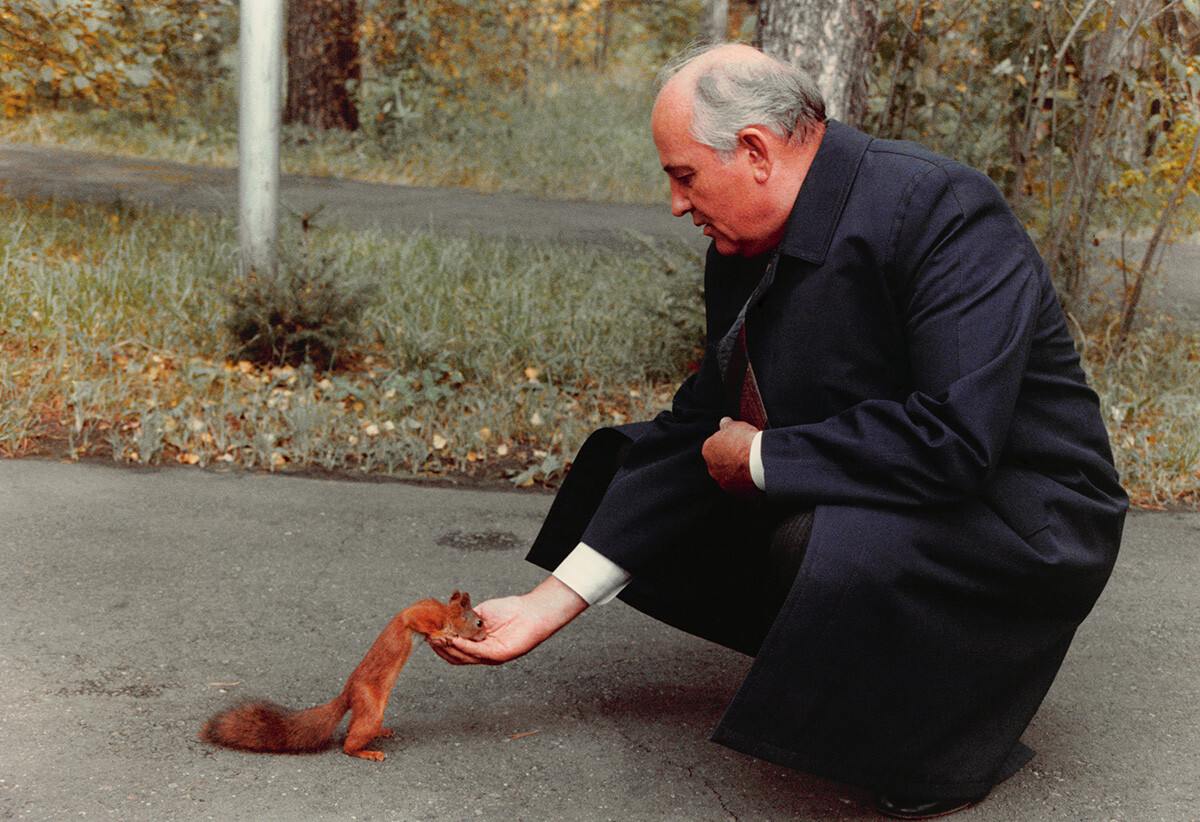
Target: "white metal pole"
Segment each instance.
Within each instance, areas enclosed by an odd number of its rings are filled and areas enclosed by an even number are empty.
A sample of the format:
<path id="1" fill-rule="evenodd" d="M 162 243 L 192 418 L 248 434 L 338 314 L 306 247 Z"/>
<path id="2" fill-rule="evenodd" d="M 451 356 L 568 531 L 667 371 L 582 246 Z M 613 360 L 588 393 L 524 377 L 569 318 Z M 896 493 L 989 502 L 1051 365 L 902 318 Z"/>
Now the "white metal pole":
<path id="1" fill-rule="evenodd" d="M 283 0 L 242 0 L 240 4 L 239 37 L 240 68 L 239 85 L 239 168 L 238 181 L 239 215 L 238 235 L 240 260 L 244 270 L 271 274 L 275 270 L 279 220 L 280 141 L 282 101 L 283 32 L 284 18 Z"/>

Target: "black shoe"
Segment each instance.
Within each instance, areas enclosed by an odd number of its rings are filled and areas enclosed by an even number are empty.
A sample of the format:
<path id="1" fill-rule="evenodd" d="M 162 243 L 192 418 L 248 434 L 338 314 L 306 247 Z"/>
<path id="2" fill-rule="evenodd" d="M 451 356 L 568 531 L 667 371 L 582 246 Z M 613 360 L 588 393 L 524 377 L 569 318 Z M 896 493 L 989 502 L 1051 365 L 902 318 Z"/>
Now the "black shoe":
<path id="1" fill-rule="evenodd" d="M 986 793 L 975 797 L 923 799 L 880 794 L 875 797 L 872 807 L 875 811 L 892 818 L 908 820 L 922 820 L 945 816 L 976 805 L 986 797 Z"/>

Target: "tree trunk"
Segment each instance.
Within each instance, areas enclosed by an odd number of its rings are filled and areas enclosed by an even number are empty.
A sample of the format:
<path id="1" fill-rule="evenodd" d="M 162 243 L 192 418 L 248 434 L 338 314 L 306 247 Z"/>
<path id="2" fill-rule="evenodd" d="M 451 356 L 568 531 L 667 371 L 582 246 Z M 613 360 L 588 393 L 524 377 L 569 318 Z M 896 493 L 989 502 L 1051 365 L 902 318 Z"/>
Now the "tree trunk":
<path id="1" fill-rule="evenodd" d="M 729 24 L 729 0 L 707 0 L 706 42 L 713 43 L 721 43 L 727 40 Z"/>
<path id="2" fill-rule="evenodd" d="M 283 121 L 288 124 L 298 124 L 317 129 L 357 130 L 359 123 L 357 108 L 350 84 L 359 79 L 361 71 L 357 36 L 359 18 L 357 0 L 289 0 L 287 29 L 288 85 Z"/>
<path id="3" fill-rule="evenodd" d="M 597 70 L 603 70 L 607 67 L 609 56 L 616 10 L 615 8 L 616 0 L 605 0 L 603 9 L 600 36 L 596 51 L 594 65 Z"/>
<path id="4" fill-rule="evenodd" d="M 759 0 L 756 45 L 768 54 L 797 66 L 811 74 L 825 98 L 827 115 L 853 126 L 861 126 L 867 112 L 867 90 L 866 81 L 878 35 L 878 0 Z"/>

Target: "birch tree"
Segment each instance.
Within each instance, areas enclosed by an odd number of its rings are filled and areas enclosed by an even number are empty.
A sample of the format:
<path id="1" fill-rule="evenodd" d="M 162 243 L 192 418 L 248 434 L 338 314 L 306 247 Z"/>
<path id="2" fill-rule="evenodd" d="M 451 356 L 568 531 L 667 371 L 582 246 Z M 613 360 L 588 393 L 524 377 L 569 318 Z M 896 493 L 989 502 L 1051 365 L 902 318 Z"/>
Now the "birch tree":
<path id="1" fill-rule="evenodd" d="M 867 114 L 867 73 L 871 67 L 877 34 L 878 0 L 758 0 L 756 45 L 765 52 L 811 73 L 825 98 L 828 116 L 855 126 L 861 125 Z"/>

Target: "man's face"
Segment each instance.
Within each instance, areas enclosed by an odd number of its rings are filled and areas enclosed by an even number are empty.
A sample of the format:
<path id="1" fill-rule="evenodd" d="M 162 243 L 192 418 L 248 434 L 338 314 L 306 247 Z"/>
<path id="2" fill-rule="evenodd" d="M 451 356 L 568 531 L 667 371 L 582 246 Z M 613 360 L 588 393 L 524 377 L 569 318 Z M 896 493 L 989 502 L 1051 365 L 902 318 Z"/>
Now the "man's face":
<path id="1" fill-rule="evenodd" d="M 739 143 L 732 157 L 724 157 L 711 148 L 695 141 L 690 134 L 690 103 L 684 96 L 667 87 L 656 105 L 652 119 L 652 132 L 662 166 L 670 178 L 672 213 L 679 217 L 690 213 L 695 224 L 703 227 L 703 233 L 714 240 L 718 252 L 723 255 L 755 256 L 770 250 L 778 241 L 762 181 L 758 177 L 748 149 Z"/>

